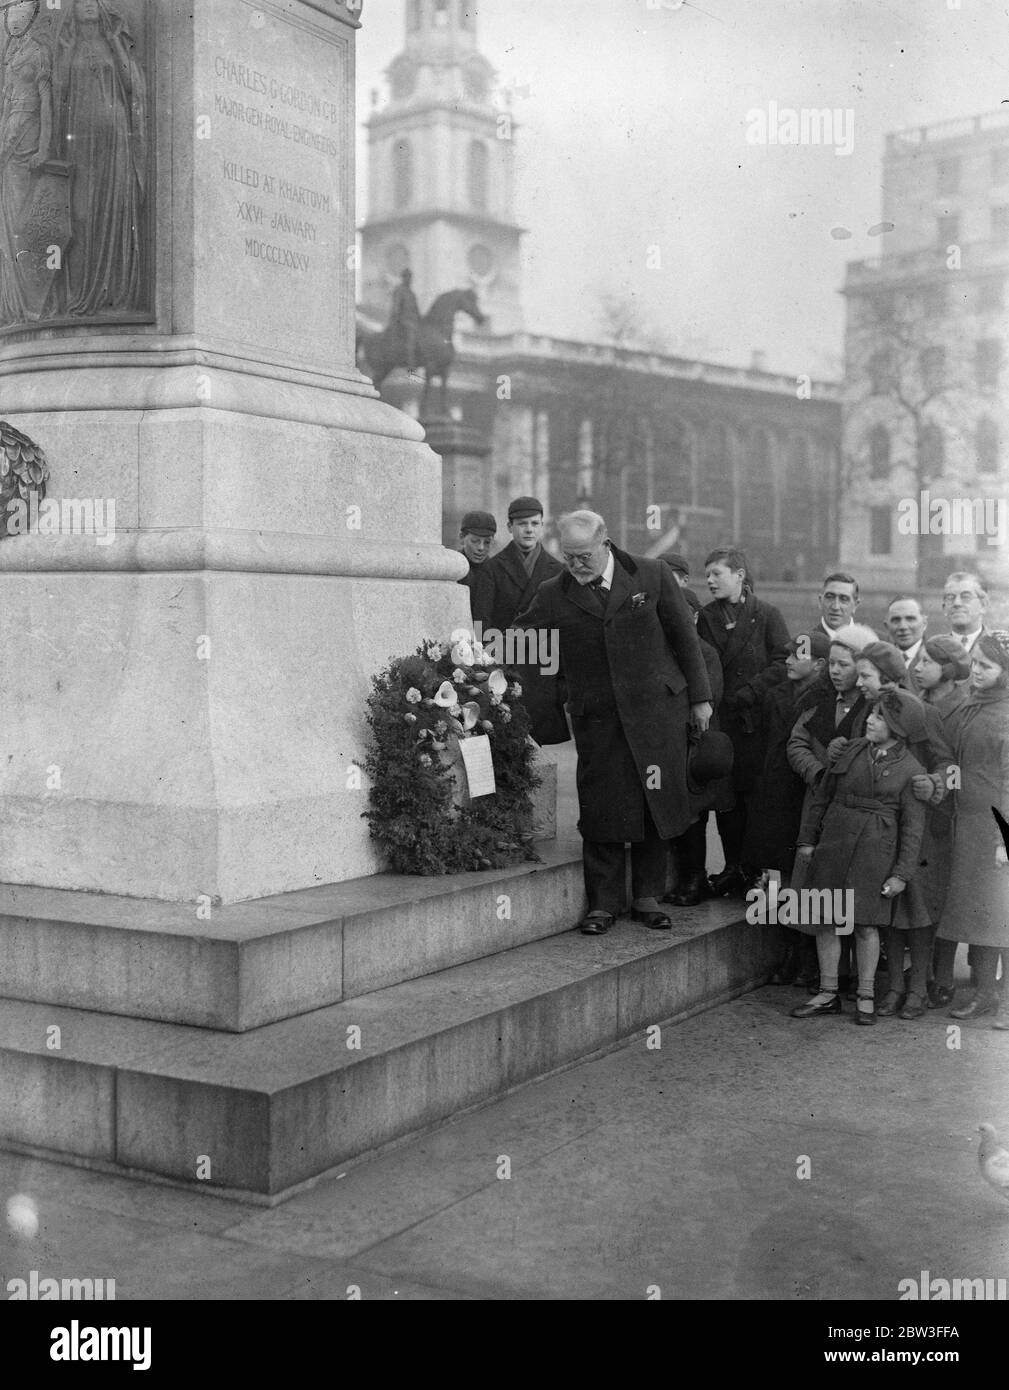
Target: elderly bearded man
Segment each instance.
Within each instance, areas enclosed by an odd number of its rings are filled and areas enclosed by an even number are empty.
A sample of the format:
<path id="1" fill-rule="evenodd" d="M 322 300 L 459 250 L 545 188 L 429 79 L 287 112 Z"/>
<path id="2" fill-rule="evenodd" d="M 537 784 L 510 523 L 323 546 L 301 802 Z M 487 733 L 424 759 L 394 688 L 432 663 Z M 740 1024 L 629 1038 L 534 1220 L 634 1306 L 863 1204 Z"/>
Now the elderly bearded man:
<path id="1" fill-rule="evenodd" d="M 689 608 L 668 566 L 661 561 L 632 556 L 611 545 L 602 516 L 579 510 L 561 519 L 559 530 L 566 572 L 544 582 L 514 626 L 549 631 L 559 643 L 560 669 L 567 682 L 568 703 L 578 756 L 577 783 L 588 911 L 580 926 L 585 935 L 605 934 L 625 906 L 625 843 L 631 843 L 633 917 L 652 928 L 669 928 L 672 923 L 657 901 L 664 891 L 667 841 L 683 833 L 691 822 L 686 779 L 689 725 L 699 732 L 707 728 L 712 715 L 711 696 L 704 660 Z"/>

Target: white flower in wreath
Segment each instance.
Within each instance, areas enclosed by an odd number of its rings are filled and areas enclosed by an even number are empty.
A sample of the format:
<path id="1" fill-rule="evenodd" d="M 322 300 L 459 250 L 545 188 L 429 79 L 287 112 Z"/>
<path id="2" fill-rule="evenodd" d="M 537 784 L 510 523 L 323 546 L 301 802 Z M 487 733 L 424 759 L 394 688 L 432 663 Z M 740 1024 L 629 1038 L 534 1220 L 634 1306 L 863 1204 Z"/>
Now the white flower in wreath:
<path id="1" fill-rule="evenodd" d="M 452 679 L 455 684 L 462 685 L 466 683 L 467 678 L 465 672 L 461 669 L 457 667 L 452 674 Z"/>
<path id="2" fill-rule="evenodd" d="M 429 754 L 425 753 L 420 754 L 418 758 L 419 763 L 423 766 L 428 767 L 432 765 L 432 760 Z"/>
<path id="3" fill-rule="evenodd" d="M 503 697 L 499 694 L 490 693 L 489 700 L 492 707 L 496 707 L 501 705 L 503 701 Z"/>
<path id="4" fill-rule="evenodd" d="M 461 714 L 464 729 L 467 733 L 474 728 L 479 720 L 480 708 L 476 702 L 469 702 L 462 707 Z"/>
<path id="5" fill-rule="evenodd" d="M 457 705 L 457 699 L 456 692 L 453 685 L 450 681 L 443 681 L 433 698 L 433 703 L 437 706 L 450 710 Z"/>
<path id="6" fill-rule="evenodd" d="M 492 697 L 502 698 L 507 691 L 508 687 L 508 683 L 503 671 L 499 669 L 494 669 L 488 678 L 487 687 Z"/>
<path id="7" fill-rule="evenodd" d="M 500 718 L 503 723 L 507 723 L 511 721 L 512 715 L 505 707 L 500 712 Z"/>
<path id="8" fill-rule="evenodd" d="M 480 664 L 484 666 L 494 666 L 498 658 L 490 651 L 486 649 L 481 649 Z"/>
<path id="9" fill-rule="evenodd" d="M 444 653 L 442 645 L 436 642 L 429 642 L 425 648 L 425 653 L 428 659 L 432 661 L 436 661 L 440 660 Z"/>
<path id="10" fill-rule="evenodd" d="M 451 647 L 451 658 L 456 667 L 467 667 L 474 664 L 474 654 L 472 645 L 466 641 L 458 641 Z"/>
<path id="11" fill-rule="evenodd" d="M 522 695 L 522 687 L 518 682 L 512 684 L 509 692 L 512 699 L 519 699 Z"/>
<path id="12" fill-rule="evenodd" d="M 418 689 L 411 687 L 406 691 L 405 698 L 408 703 L 413 704 L 420 703 L 422 699 L 421 693 Z"/>
<path id="13" fill-rule="evenodd" d="M 472 646 L 474 639 L 474 634 L 471 629 L 457 628 L 452 631 L 450 635 L 450 644 L 465 642 Z"/>

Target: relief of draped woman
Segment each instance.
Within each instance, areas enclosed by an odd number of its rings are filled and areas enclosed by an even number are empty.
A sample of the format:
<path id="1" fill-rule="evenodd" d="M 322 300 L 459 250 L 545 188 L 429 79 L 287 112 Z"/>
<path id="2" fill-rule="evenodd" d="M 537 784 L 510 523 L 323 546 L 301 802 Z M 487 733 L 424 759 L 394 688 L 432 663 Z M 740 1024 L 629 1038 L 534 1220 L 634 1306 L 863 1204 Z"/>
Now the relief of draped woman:
<path id="1" fill-rule="evenodd" d="M 49 159 L 52 125 L 52 86 L 51 61 L 48 49 L 30 33 L 39 11 L 39 0 L 23 0 L 4 11 L 5 39 L 2 62 L 2 94 L 0 98 L 0 327 L 23 323 L 38 316 L 30 311 L 24 277 L 19 266 L 17 239 L 23 213 L 27 207 L 33 172 Z"/>
<path id="2" fill-rule="evenodd" d="M 58 157 L 71 164 L 71 242 L 67 256 L 64 313 L 75 316 L 92 316 L 144 308 L 145 297 L 144 205 L 147 185 L 147 98 L 145 77 L 124 19 L 103 0 L 70 0 L 57 34 L 55 67 Z"/>

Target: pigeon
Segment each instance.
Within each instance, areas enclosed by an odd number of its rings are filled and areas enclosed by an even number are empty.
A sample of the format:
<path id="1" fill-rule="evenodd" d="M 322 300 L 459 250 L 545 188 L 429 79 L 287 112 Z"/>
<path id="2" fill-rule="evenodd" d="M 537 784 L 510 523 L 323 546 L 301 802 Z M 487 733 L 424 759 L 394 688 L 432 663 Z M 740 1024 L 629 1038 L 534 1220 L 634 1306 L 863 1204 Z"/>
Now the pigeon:
<path id="1" fill-rule="evenodd" d="M 1009 1201 L 1009 1153 L 1000 1143 L 995 1127 L 989 1123 L 983 1123 L 977 1128 L 982 1137 L 978 1152 L 979 1167 L 982 1178 L 1005 1198 Z"/>

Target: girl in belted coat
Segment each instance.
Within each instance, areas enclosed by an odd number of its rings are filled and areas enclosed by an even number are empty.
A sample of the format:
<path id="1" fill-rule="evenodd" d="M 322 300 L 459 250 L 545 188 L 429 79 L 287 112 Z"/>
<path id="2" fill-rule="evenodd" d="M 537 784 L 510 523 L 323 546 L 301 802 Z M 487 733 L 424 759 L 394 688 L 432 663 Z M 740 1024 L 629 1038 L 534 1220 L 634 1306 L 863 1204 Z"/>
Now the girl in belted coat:
<path id="1" fill-rule="evenodd" d="M 764 748 L 760 722 L 760 704 L 765 691 L 785 680 L 789 631 L 779 610 L 755 598 L 744 552 L 733 547 L 713 550 L 705 561 L 706 580 L 714 600 L 702 609 L 698 619 L 698 636 L 712 645 L 720 655 L 725 691 L 719 714 L 722 728 L 733 744 L 733 786 L 737 802 L 734 810 L 719 812 L 717 818 L 726 864 L 724 870 L 709 880 L 710 891 L 718 897 L 745 892 L 760 865 L 743 867 L 743 849 L 747 819 L 747 802 L 763 766 Z"/>
<path id="2" fill-rule="evenodd" d="M 822 779 L 800 827 L 798 855 L 810 860 L 804 887 L 811 889 L 850 890 L 858 972 L 857 1023 L 875 1023 L 874 984 L 880 949 L 879 928 L 890 928 L 895 898 L 902 894 L 918 866 L 926 808 L 915 796 L 911 780 L 925 771 L 906 749 L 907 740 L 924 732 L 920 703 L 907 692 L 884 691 L 866 720 L 866 736 L 850 743 Z M 801 930 L 816 934 L 820 971 L 820 993 L 791 1013 L 802 1018 L 842 1013 L 837 977 L 841 946 L 834 923 L 818 924 L 803 920 Z"/>

